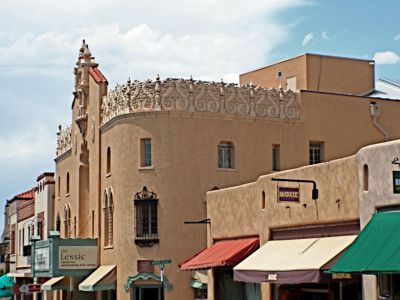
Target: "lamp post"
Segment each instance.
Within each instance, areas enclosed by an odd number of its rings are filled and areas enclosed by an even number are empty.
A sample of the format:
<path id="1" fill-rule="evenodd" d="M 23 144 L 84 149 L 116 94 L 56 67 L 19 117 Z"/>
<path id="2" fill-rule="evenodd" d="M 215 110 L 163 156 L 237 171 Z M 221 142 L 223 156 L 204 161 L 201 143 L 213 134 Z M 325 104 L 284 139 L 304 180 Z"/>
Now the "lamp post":
<path id="1" fill-rule="evenodd" d="M 35 235 L 33 230 L 33 233 L 30 238 L 31 245 L 31 270 L 33 277 L 33 283 L 36 284 L 38 283 L 38 279 L 35 275 L 35 246 L 37 241 L 41 240 L 41 236 L 39 234 Z M 39 233 L 39 227 L 44 225 L 43 224 L 43 219 L 39 218 L 33 218 L 35 219 L 28 220 L 22 225 L 24 229 L 26 224 L 30 224 L 36 226 L 37 233 Z M 25 298 L 25 296 L 23 293 L 23 298 Z M 41 228 L 42 232 L 43 228 Z M 36 298 L 36 297 L 37 296 L 33 297 Z"/>

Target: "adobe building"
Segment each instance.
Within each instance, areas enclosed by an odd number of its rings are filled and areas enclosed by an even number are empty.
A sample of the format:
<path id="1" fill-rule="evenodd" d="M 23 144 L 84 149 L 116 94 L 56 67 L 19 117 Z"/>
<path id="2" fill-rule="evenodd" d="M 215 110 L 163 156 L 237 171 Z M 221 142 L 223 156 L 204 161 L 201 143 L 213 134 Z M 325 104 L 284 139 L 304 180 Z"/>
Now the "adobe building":
<path id="1" fill-rule="evenodd" d="M 7 251 L 3 254 L 5 270 L 8 277 L 12 277 L 15 283 L 12 289 L 14 295 L 14 299 L 51 299 L 50 295 L 46 297 L 44 294 L 38 293 L 34 294 L 26 289 L 28 284 L 33 284 L 35 280 L 31 269 L 34 258 L 32 251 L 32 243 L 33 239 L 47 239 L 50 231 L 53 225 L 54 181 L 54 173 L 46 172 L 37 177 L 37 186 L 8 200 L 5 207 L 5 225 L 2 237 Z M 39 277 L 37 283 L 43 283 L 47 280 Z"/>
<path id="2" fill-rule="evenodd" d="M 396 257 L 386 260 L 388 265 L 381 266 L 382 270 L 368 271 L 344 270 L 343 263 L 338 267 L 345 271 L 338 274 L 325 274 L 335 264 L 349 245 L 357 244 L 356 237 L 376 213 L 383 215 L 388 211 L 400 223 L 400 180 L 399 161 L 400 143 L 398 140 L 364 147 L 355 155 L 312 166 L 308 166 L 261 176 L 254 182 L 207 193 L 208 248 L 188 259 L 181 266 L 182 270 L 208 269 L 208 299 L 279 299 L 282 295 L 306 297 L 328 295 L 329 299 L 376 299 L 380 296 L 398 297 L 399 272 L 387 271 L 391 260 L 399 266 Z M 390 252 L 384 249 L 385 245 L 396 243 L 400 245 L 394 232 L 386 232 L 378 237 L 379 243 L 375 242 L 368 244 L 381 246 L 374 255 L 391 256 Z M 347 257 L 347 263 L 356 261 L 368 265 L 368 259 Z M 254 239 L 262 246 L 249 249 L 246 243 Z M 384 230 L 386 224 L 382 222 L 377 224 Z M 223 256 L 227 253 L 234 254 L 227 259 Z M 369 251 L 364 248 L 361 255 L 366 255 Z M 319 189 L 317 196 L 313 193 L 313 189 Z"/>
<path id="3" fill-rule="evenodd" d="M 400 131 L 395 121 L 400 111 L 400 102 L 371 98 L 359 96 L 374 89 L 373 66 L 370 61 L 356 61 L 368 75 L 353 67 L 353 59 L 342 59 L 343 68 L 352 73 L 353 81 L 346 81 L 346 88 L 342 87 L 342 78 L 337 83 L 337 93 L 262 87 L 263 83 L 240 85 L 179 79 L 128 81 L 108 91 L 108 84 L 84 41 L 75 70 L 75 89 L 71 112 L 71 125 L 59 131 L 56 162 L 55 217 L 54 227 L 60 230 L 62 238 L 97 238 L 98 244 L 99 268 L 79 288 L 90 299 L 96 295 L 111 299 L 162 299 L 194 299 L 190 272 L 179 272 L 178 264 L 199 251 L 207 245 L 206 227 L 202 225 L 184 225 L 184 221 L 198 221 L 207 219 L 206 192 L 212 190 L 256 180 L 261 174 L 307 165 L 354 154 L 365 145 L 399 137 Z M 339 210 L 343 219 L 350 218 L 349 213 Z M 293 63 L 289 60 L 285 63 L 288 67 Z M 356 211 L 351 218 L 357 219 Z M 164 272 L 160 275 L 160 265 Z"/>
<path id="4" fill-rule="evenodd" d="M 285 293 L 292 297 L 301 293 L 303 297 L 329 295 L 329 299 L 339 299 L 340 292 L 342 299 L 361 299 L 361 278 L 356 276 L 344 281 L 324 275 L 323 271 L 329 269 L 329 264 L 354 241 L 359 231 L 358 174 L 357 156 L 348 157 L 318 164 L 261 176 L 254 182 L 207 193 L 208 248 L 191 258 L 195 253 L 187 257 L 181 268 L 187 270 L 208 269 L 208 299 L 233 299 L 242 300 L 269 299 L 278 300 Z M 248 248 L 247 243 L 253 240 L 256 247 Z M 225 253 L 231 253 L 229 259 L 223 257 Z"/>
<path id="5" fill-rule="evenodd" d="M 35 187 L 25 192 L 18 194 L 11 199 L 7 200 L 8 210 L 10 220 L 9 224 L 10 226 L 9 231 L 10 237 L 9 241 L 10 245 L 10 253 L 9 260 L 10 266 L 8 276 L 10 277 L 14 277 L 15 284 L 12 290 L 14 294 L 14 299 L 17 300 L 22 299 L 23 296 L 20 290 L 20 287 L 25 284 L 33 283 L 33 277 L 31 271 L 31 258 L 27 253 L 29 247 L 30 249 L 30 238 L 32 235 L 34 229 L 32 226 L 31 221 L 34 217 L 35 195 Z M 26 299 L 32 299 L 32 295 L 28 295 Z"/>

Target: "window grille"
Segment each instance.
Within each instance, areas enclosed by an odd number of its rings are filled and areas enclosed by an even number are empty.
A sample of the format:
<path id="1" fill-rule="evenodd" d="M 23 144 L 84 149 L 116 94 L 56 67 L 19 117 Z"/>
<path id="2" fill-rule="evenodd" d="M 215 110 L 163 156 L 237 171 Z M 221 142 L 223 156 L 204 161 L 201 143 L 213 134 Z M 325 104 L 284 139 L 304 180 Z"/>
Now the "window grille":
<path id="1" fill-rule="evenodd" d="M 135 243 L 141 246 L 151 246 L 159 241 L 158 236 L 157 210 L 158 200 L 156 194 L 152 192 L 148 192 L 145 186 L 142 191 L 135 194 L 134 200 L 135 208 Z"/>

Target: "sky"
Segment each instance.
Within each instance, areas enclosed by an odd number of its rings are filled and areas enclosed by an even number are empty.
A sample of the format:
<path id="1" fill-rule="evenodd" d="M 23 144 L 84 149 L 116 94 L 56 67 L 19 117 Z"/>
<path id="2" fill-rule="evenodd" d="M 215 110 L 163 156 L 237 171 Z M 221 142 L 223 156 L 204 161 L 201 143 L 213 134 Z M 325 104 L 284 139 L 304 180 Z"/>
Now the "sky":
<path id="1" fill-rule="evenodd" d="M 73 86 L 73 70 L 83 38 L 85 38 L 103 73 L 108 78 L 110 88 L 131 78 L 140 80 L 153 79 L 159 74 L 161 78 L 177 77 L 219 81 L 222 77 L 227 82 L 238 82 L 238 74 L 307 52 L 376 60 L 376 77 L 400 78 L 400 24 L 397 20 L 400 4 L 399 0 L 354 0 L 350 1 L 306 0 L 177 0 L 170 1 L 156 0 L 143 1 L 133 0 L 71 0 L 65 1 L 43 0 L 1 0 L 0 17 L 0 124 L 0 210 L 1 217 L 6 200 L 36 185 L 36 177 L 45 171 L 54 171 L 57 126 L 71 124 L 71 109 Z M 4 223 L 0 219 L 0 231 Z"/>

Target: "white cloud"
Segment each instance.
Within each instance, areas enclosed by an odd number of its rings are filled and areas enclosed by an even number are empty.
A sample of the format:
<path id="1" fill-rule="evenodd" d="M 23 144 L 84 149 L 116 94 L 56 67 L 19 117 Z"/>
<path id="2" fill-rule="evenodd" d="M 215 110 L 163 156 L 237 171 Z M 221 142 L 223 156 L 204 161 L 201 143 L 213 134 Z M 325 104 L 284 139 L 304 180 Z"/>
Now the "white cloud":
<path id="1" fill-rule="evenodd" d="M 314 39 L 314 35 L 313 33 L 309 33 L 305 35 L 303 40 L 302 43 L 303 47 L 305 46 Z"/>
<path id="2" fill-rule="evenodd" d="M 321 34 L 322 39 L 327 40 L 329 39 L 327 32 L 328 31 L 323 31 Z"/>
<path id="3" fill-rule="evenodd" d="M 50 31 L 38 34 L 27 33 L 5 46 L 0 46 L 0 66 L 15 74 L 50 75 L 67 76 L 72 77 L 71 70 L 76 59 L 82 32 L 86 32 L 85 37 L 90 46 L 91 50 L 101 67 L 112 82 L 124 80 L 129 76 L 140 79 L 160 73 L 161 76 L 187 76 L 191 75 L 211 79 L 218 79 L 228 74 L 242 72 L 259 65 L 263 63 L 264 58 L 273 48 L 287 38 L 287 28 L 272 24 L 264 31 L 231 33 L 227 32 L 209 31 L 199 33 L 179 35 L 162 31 L 143 24 L 123 30 L 118 24 L 114 24 L 77 28 L 62 32 Z"/>
<path id="4" fill-rule="evenodd" d="M 143 1 L 121 0 L 73 0 L 65 1 L 43 0 L 28 1 L 24 0 L 2 0 L 0 14 L 0 75 L 1 79 L 0 94 L 0 107 L 4 113 L 0 123 L 4 130 L 0 134 L 0 182 L 9 183 L 0 193 L 0 199 L 19 192 L 21 182 L 34 182 L 34 176 L 44 171 L 52 171 L 55 147 L 57 124 L 70 121 L 70 103 L 72 99 L 73 79 L 72 73 L 82 38 L 86 38 L 92 52 L 111 85 L 126 80 L 129 76 L 134 79 L 154 78 L 158 72 L 163 77 L 192 76 L 199 79 L 218 80 L 222 77 L 227 82 L 238 80 L 238 74 L 266 64 L 270 53 L 280 44 L 288 39 L 292 23 L 280 21 L 280 12 L 310 3 L 310 0 L 179 0 L 169 1 L 161 0 Z M 16 174 L 10 181 L 10 171 Z"/>
<path id="5" fill-rule="evenodd" d="M 377 64 L 398 64 L 396 63 L 400 62 L 400 56 L 395 53 L 391 51 L 387 51 L 383 52 L 379 52 L 375 53 L 374 58 L 373 58 Z"/>
<path id="6" fill-rule="evenodd" d="M 398 35 L 394 36 L 394 40 L 400 40 L 400 34 L 396 34 Z"/>
<path id="7" fill-rule="evenodd" d="M 50 161 L 55 155 L 55 144 L 54 133 L 42 124 L 37 125 L 33 124 L 30 124 L 30 130 L 25 132 L 15 132 L 4 135 L 0 137 L 0 165 L 8 164 L 12 161 L 18 162 L 19 164 L 27 163 L 35 157 L 36 160 L 39 157 L 47 157 Z"/>

